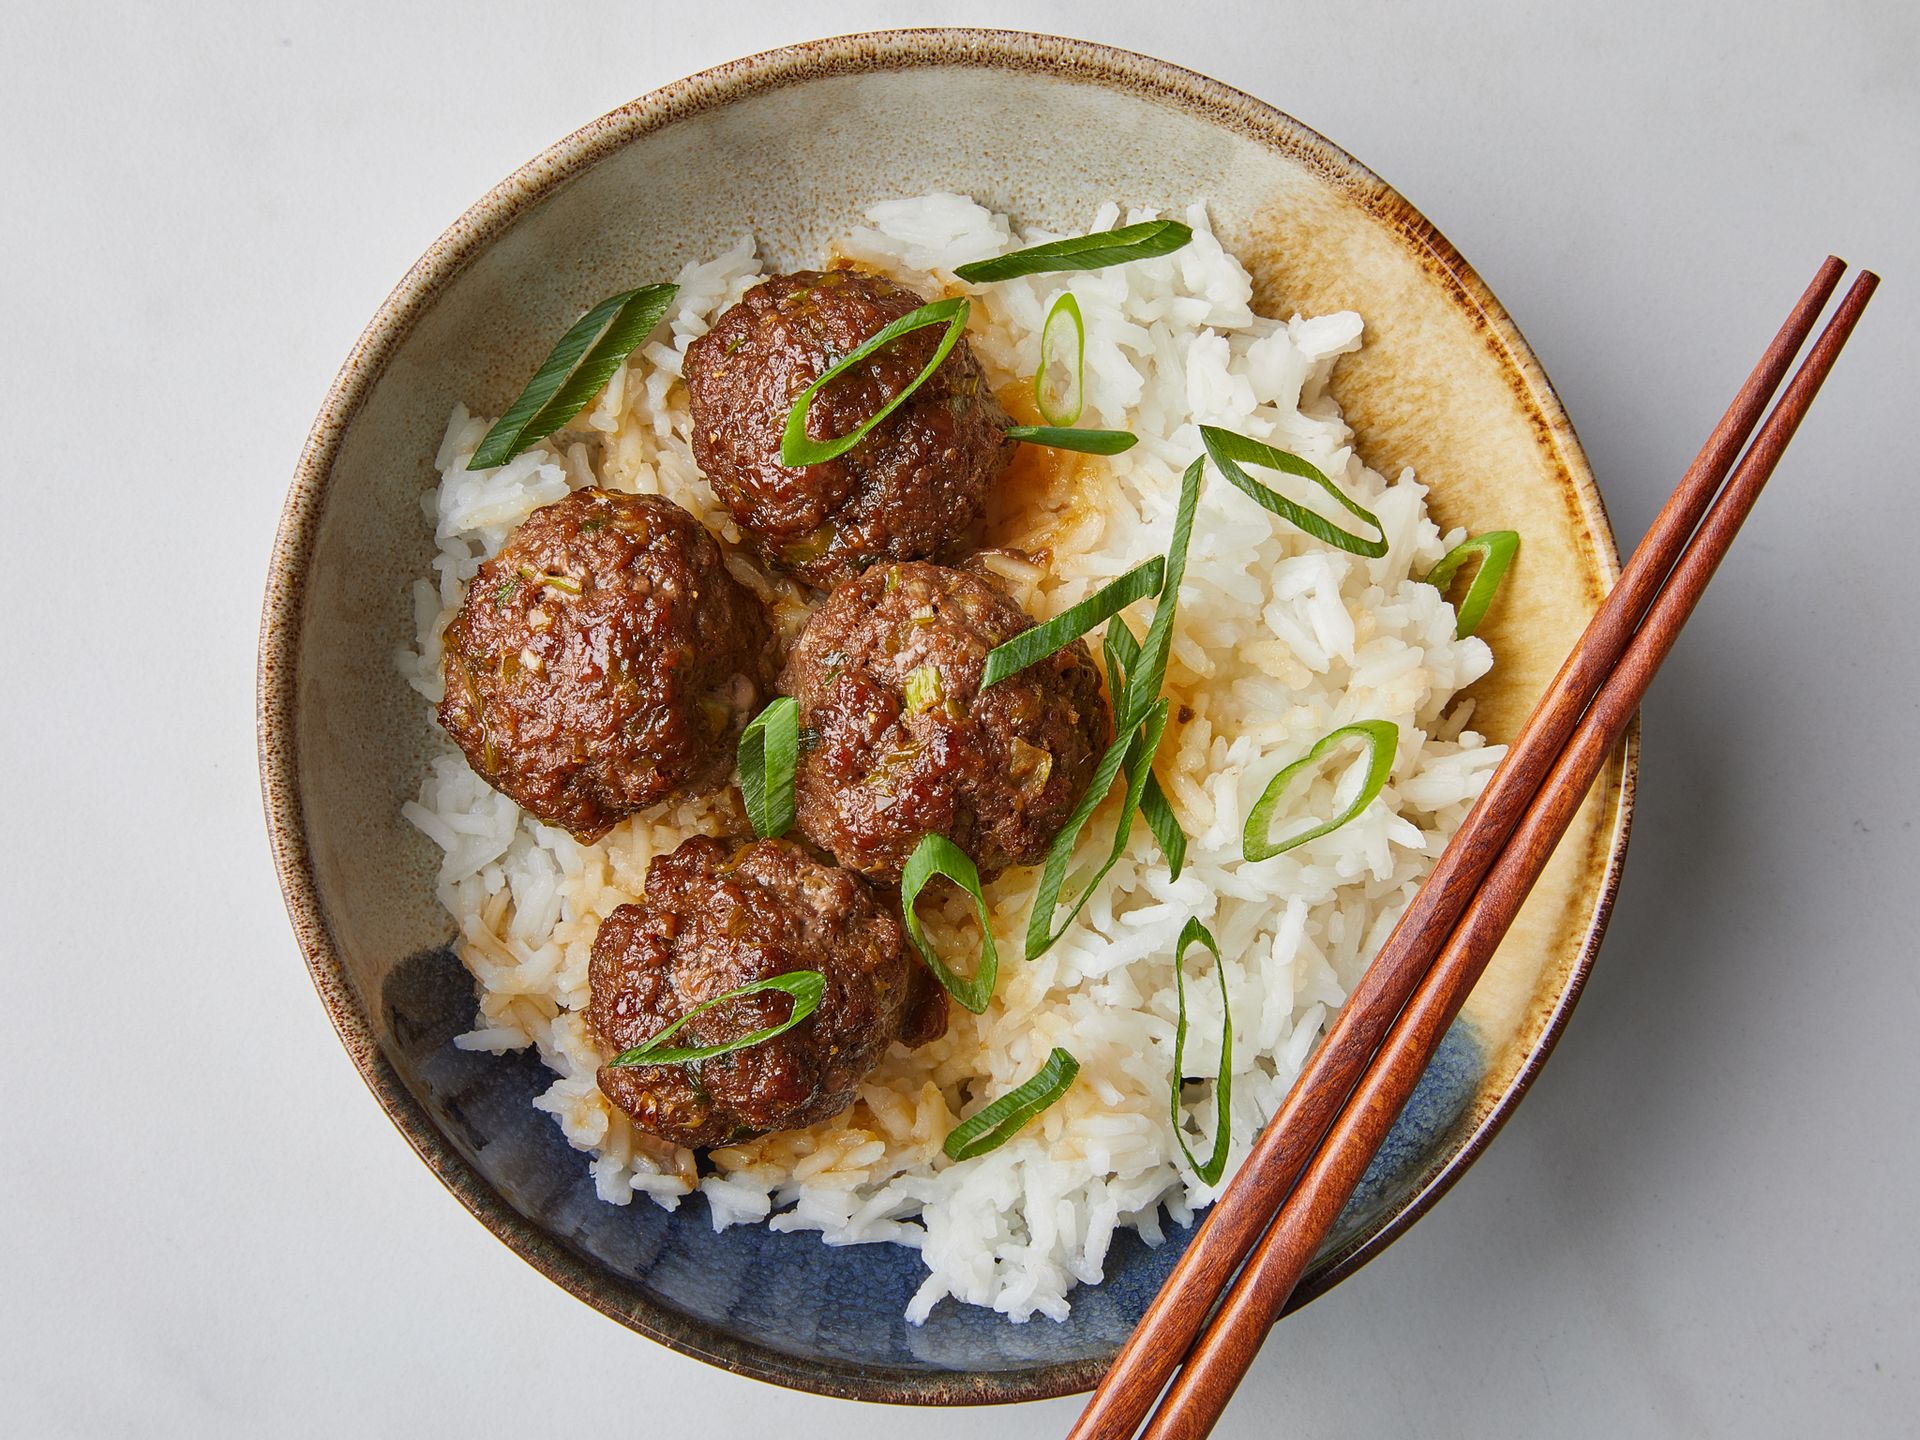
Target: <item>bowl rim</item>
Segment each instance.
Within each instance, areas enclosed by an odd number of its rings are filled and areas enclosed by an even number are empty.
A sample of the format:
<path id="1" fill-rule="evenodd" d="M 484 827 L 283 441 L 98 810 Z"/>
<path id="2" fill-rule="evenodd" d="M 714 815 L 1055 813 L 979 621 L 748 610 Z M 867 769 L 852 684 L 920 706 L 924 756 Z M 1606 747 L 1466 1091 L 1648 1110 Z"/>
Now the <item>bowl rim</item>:
<path id="1" fill-rule="evenodd" d="M 546 1277 L 616 1321 L 672 1349 L 739 1375 L 828 1396 L 894 1404 L 986 1404 L 1045 1399 L 1086 1391 L 1104 1374 L 1103 1362 L 1081 1359 L 1018 1371 L 954 1374 L 803 1358 L 771 1351 L 614 1285 L 564 1241 L 531 1224 L 451 1145 L 379 1047 L 368 1015 L 340 963 L 307 840 L 297 769 L 297 677 L 307 578 L 339 443 L 396 350 L 430 306 L 480 253 L 530 208 L 637 137 L 744 97 L 831 76 L 949 66 L 1049 73 L 1126 91 L 1211 120 L 1310 166 L 1392 227 L 1483 329 L 1594 522 L 1596 557 L 1608 586 L 1619 576 L 1619 556 L 1605 505 L 1570 420 L 1532 350 L 1485 283 L 1438 230 L 1383 180 L 1323 136 L 1264 101 L 1177 64 L 1095 42 L 1032 32 L 966 27 L 926 27 L 853 33 L 769 49 L 684 77 L 618 107 L 553 144 L 494 186 L 435 240 L 382 302 L 334 377 L 299 457 L 273 545 L 260 625 L 256 688 L 257 746 L 268 838 L 284 900 L 308 973 L 346 1050 L 388 1117 L 440 1182 L 491 1232 Z M 1463 1144 L 1427 1175 L 1407 1202 L 1310 1273 L 1287 1308 L 1298 1309 L 1380 1254 L 1453 1186 L 1511 1115 L 1551 1054 L 1584 987 L 1612 912 L 1631 828 L 1638 760 L 1638 722 L 1619 751 L 1621 786 L 1605 830 L 1606 868 L 1565 988 L 1552 1002 L 1541 1034 L 1497 1100 L 1477 1120 Z"/>

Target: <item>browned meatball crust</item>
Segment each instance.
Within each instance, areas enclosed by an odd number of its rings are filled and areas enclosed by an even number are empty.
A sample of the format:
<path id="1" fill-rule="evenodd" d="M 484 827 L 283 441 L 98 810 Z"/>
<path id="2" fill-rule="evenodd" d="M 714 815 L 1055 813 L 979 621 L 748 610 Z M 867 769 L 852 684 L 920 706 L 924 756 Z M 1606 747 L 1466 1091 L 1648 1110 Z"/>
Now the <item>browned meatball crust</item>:
<path id="1" fill-rule="evenodd" d="M 752 289 L 688 349 L 685 364 L 696 462 L 767 561 L 816 586 L 829 587 L 880 560 L 909 560 L 946 554 L 979 532 L 988 496 L 1015 447 L 1002 433 L 1007 423 L 964 336 L 923 386 L 849 452 L 829 462 L 793 470 L 780 464 L 781 440 L 791 407 L 807 386 L 873 334 L 925 303 L 920 295 L 874 274 L 839 269 L 777 276 Z M 935 325 L 909 333 L 834 380 L 811 403 L 807 433 L 821 441 L 851 432 L 908 386 L 937 350 L 944 327 Z"/>
<path id="2" fill-rule="evenodd" d="M 1004 593 L 980 575 L 924 563 L 882 566 L 835 589 L 811 617 L 781 677 L 782 690 L 797 697 L 803 744 L 796 772 L 796 823 L 803 834 L 851 868 L 896 882 L 914 847 L 930 832 L 948 837 L 970 856 L 985 879 L 1012 864 L 1038 864 L 1080 798 L 1111 735 L 1111 721 L 1097 671 L 1084 643 L 1078 641 L 982 692 L 979 681 L 990 649 L 1035 623 Z"/>
<path id="3" fill-rule="evenodd" d="M 619 906 L 601 925 L 591 954 L 589 1021 L 603 1043 L 617 1052 L 641 1044 L 703 1002 L 753 982 L 804 969 L 819 970 L 827 980 L 823 1000 L 811 1016 L 780 1036 L 729 1054 L 693 1063 L 599 1069 L 602 1092 L 645 1130 L 682 1146 L 714 1146 L 829 1119 L 852 1103 L 857 1087 L 896 1039 L 917 1045 L 945 1031 L 945 996 L 911 952 L 895 909 L 850 872 L 820 861 L 789 840 L 762 840 L 743 845 L 697 836 L 649 865 L 644 903 Z M 713 1045 L 785 1020 L 793 1001 L 771 990 L 729 1001 L 688 1022 L 668 1043 L 677 1046 Z"/>
<path id="4" fill-rule="evenodd" d="M 679 792 L 700 793 L 728 779 L 740 730 L 769 698 L 777 663 L 763 606 L 727 570 L 717 543 L 691 515 L 663 498 L 584 489 L 531 514 L 474 578 L 444 637 L 445 692 L 438 718 L 482 777 L 534 815 L 591 842 L 620 819 Z"/>

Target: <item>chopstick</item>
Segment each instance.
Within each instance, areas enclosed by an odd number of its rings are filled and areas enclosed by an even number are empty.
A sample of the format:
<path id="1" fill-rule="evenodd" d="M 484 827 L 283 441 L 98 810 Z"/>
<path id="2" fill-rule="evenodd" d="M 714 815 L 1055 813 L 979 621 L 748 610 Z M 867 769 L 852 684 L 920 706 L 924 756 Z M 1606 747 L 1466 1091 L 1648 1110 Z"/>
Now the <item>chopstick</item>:
<path id="1" fill-rule="evenodd" d="M 1514 833 L 1269 1230 L 1252 1255 L 1143 1432 L 1141 1440 L 1194 1440 L 1210 1431 L 1284 1304 L 1412 1093 L 1431 1058 L 1618 741 L 1820 388 L 1879 281 L 1866 271 L 1857 278 L 1693 538 Z"/>
<path id="2" fill-rule="evenodd" d="M 1831 256 L 1816 275 L 1659 515 L 1473 808 L 1231 1184 L 1218 1201 L 1070 1433 L 1074 1440 L 1130 1436 L 1191 1348 L 1218 1297 L 1266 1228 L 1399 1014 L 1533 799 L 1597 689 L 1618 663 L 1640 621 L 1846 268 Z"/>

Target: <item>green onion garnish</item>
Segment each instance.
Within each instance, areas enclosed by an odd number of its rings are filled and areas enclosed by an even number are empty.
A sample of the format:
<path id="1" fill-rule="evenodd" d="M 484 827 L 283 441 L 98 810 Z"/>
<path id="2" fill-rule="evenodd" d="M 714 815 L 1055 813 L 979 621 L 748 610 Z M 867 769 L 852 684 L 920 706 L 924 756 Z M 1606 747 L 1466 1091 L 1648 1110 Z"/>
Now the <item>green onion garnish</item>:
<path id="1" fill-rule="evenodd" d="M 953 273 L 968 283 L 984 283 L 1040 273 L 1090 270 L 1171 253 L 1189 244 L 1193 231 L 1182 222 L 1160 219 L 1047 243 L 957 267 Z"/>
<path id="2" fill-rule="evenodd" d="M 682 1017 L 639 1046 L 624 1051 L 607 1063 L 611 1069 L 707 1060 L 765 1042 L 790 1030 L 811 1015 L 822 1001 L 825 988 L 824 973 L 814 970 L 798 970 L 742 986 L 695 1006 Z M 766 991 L 781 991 L 792 997 L 792 1009 L 784 1021 L 722 1043 L 695 1047 L 663 1048 L 665 1041 L 700 1014 L 730 1001 Z"/>
<path id="3" fill-rule="evenodd" d="M 1230 1144 L 1230 1111 L 1233 1035 L 1226 977 L 1218 946 L 1207 927 L 1194 917 L 1187 922 L 1180 935 L 1176 955 L 1176 987 L 1178 1010 L 1174 1047 L 1170 1109 L 1174 1132 L 1186 1157 L 1200 1179 L 1208 1185 L 1218 1184 L 1224 1172 Z M 1181 1110 L 1181 1093 L 1184 1081 L 1184 1047 L 1188 1026 L 1183 973 L 1185 953 L 1196 940 L 1204 944 L 1214 957 L 1223 1009 L 1220 1065 L 1215 1088 L 1216 1128 L 1213 1149 L 1206 1163 L 1198 1161 L 1186 1141 Z"/>
<path id="4" fill-rule="evenodd" d="M 1023 631 L 995 647 L 987 656 L 981 682 L 983 690 L 1065 647 L 1137 600 L 1158 593 L 1165 568 L 1164 558 L 1157 556 L 1132 569 L 1051 620 Z"/>
<path id="5" fill-rule="evenodd" d="M 1167 560 L 1165 577 L 1138 661 L 1128 678 L 1124 725 L 1129 729 L 1136 725 L 1161 692 L 1170 651 L 1172 630 L 1179 589 L 1183 580 L 1204 462 L 1197 458 L 1184 473 Z"/>
<path id="6" fill-rule="evenodd" d="M 1245 436 L 1210 426 L 1201 426 L 1201 436 L 1208 454 L 1227 480 L 1267 510 L 1315 538 L 1350 553 L 1377 559 L 1388 552 L 1383 529 L 1377 517 L 1347 497 L 1331 479 L 1308 461 Z M 1314 512 L 1291 501 L 1251 478 L 1241 467 L 1241 462 L 1277 470 L 1310 480 L 1335 499 L 1348 512 L 1380 532 L 1382 538 L 1373 541 L 1341 529 Z"/>
<path id="7" fill-rule="evenodd" d="M 781 463 L 788 467 L 799 468 L 829 461 L 853 448 L 913 394 L 931 376 L 955 346 L 967 323 L 971 303 L 966 298 L 952 298 L 925 304 L 885 326 L 831 366 L 801 392 L 788 415 L 782 442 Z M 908 333 L 939 324 L 947 327 L 933 355 L 916 377 L 873 415 L 849 433 L 826 441 L 814 441 L 807 435 L 807 421 L 814 398 L 828 383 L 880 350 Z"/>
<path id="8" fill-rule="evenodd" d="M 1080 418 L 1084 404 L 1084 361 L 1085 335 L 1083 319 L 1076 297 L 1067 290 L 1053 304 L 1044 323 L 1040 344 L 1040 361 L 1033 380 L 1037 408 L 1049 426 L 1073 427 Z M 1071 324 L 1072 359 L 1070 367 L 1062 355 L 1056 363 L 1056 343 L 1066 345 L 1066 327 Z M 1057 326 L 1061 339 L 1055 342 Z"/>
<path id="9" fill-rule="evenodd" d="M 1030 1121 L 1061 1098 L 1070 1089 L 1080 1069 L 1079 1062 L 1066 1049 L 1055 1047 L 1038 1073 L 954 1128 L 946 1138 L 942 1150 L 953 1161 L 965 1161 L 999 1148 Z"/>
<path id="10" fill-rule="evenodd" d="M 1151 777 L 1151 762 L 1167 723 L 1168 703 L 1161 699 L 1137 726 L 1124 730 L 1103 755 L 1086 791 L 1047 853 L 1025 936 L 1025 958 L 1035 960 L 1066 932 L 1098 886 L 1124 853 L 1133 820 L 1140 810 L 1144 786 Z M 1107 858 L 1074 898 L 1065 902 L 1059 897 L 1077 838 L 1118 777 L 1127 778 L 1123 802 Z M 1063 902 L 1068 912 L 1056 930 L 1052 923 L 1053 913 Z"/>
<path id="11" fill-rule="evenodd" d="M 1168 864 L 1171 880 L 1178 880 L 1183 867 L 1187 841 L 1162 787 L 1151 771 L 1149 757 L 1147 781 L 1142 791 L 1141 814 Z M 1115 619 L 1106 629 L 1103 649 L 1108 672 L 1110 694 L 1117 697 L 1125 693 L 1127 671 L 1138 657 L 1139 644 L 1124 622 Z M 1131 782 L 1136 761 L 1131 749 L 1124 770 Z"/>
<path id="12" fill-rule="evenodd" d="M 1520 538 L 1517 532 L 1501 530 L 1469 538 L 1448 552 L 1423 579 L 1443 592 L 1464 562 L 1477 557 L 1478 562 L 1474 576 L 1456 611 L 1455 637 L 1459 639 L 1472 635 L 1486 613 L 1519 547 Z"/>
<path id="13" fill-rule="evenodd" d="M 939 669 L 931 664 L 918 666 L 906 676 L 903 687 L 903 695 L 908 711 L 917 714 L 931 709 L 942 702 L 944 695 Z"/>
<path id="14" fill-rule="evenodd" d="M 1112 430 L 1016 425 L 1005 428 L 1003 434 L 1018 441 L 1057 449 L 1100 455 L 1112 455 L 1124 452 L 1137 443 L 1137 437 L 1129 432 Z"/>
<path id="15" fill-rule="evenodd" d="M 1146 785 L 1152 779 L 1151 764 L 1167 723 L 1168 703 L 1159 696 L 1167 664 L 1174 610 L 1187 556 L 1204 462 L 1197 458 L 1185 471 L 1159 598 L 1147 636 L 1118 703 L 1117 737 L 1101 759 L 1087 789 L 1050 848 L 1045 860 L 1025 939 L 1025 958 L 1036 959 L 1063 935 L 1125 849 L 1133 819 L 1140 810 Z M 1057 930 L 1052 923 L 1069 863 L 1081 830 L 1123 771 L 1127 778 L 1124 802 L 1107 859 L 1068 906 L 1068 914 Z"/>
<path id="16" fill-rule="evenodd" d="M 1187 840 L 1164 792 L 1151 772 L 1151 756 L 1138 762 L 1130 751 L 1128 766 L 1144 762 L 1148 767 L 1147 782 L 1142 794 L 1141 814 L 1169 866 L 1169 880 L 1178 880 L 1183 867 Z M 1130 779 L 1134 773 L 1130 767 L 1127 771 Z"/>
<path id="17" fill-rule="evenodd" d="M 1337 729 L 1322 738 L 1302 757 L 1275 774 L 1247 815 L 1243 835 L 1243 857 L 1250 861 L 1262 861 L 1336 830 L 1359 815 L 1379 795 L 1391 771 L 1396 752 L 1398 732 L 1394 722 L 1374 720 L 1355 723 Z M 1346 809 L 1332 819 L 1276 843 L 1269 838 L 1270 822 L 1288 784 L 1296 775 L 1349 737 L 1363 739 L 1368 747 L 1368 769 L 1361 789 Z"/>
<path id="18" fill-rule="evenodd" d="M 608 298 L 594 307 L 561 338 L 519 396 L 486 435 L 466 468 L 476 470 L 501 466 L 528 447 L 564 426 L 604 387 L 627 355 L 653 331 L 677 293 L 677 285 L 663 284 L 636 288 Z"/>
<path id="19" fill-rule="evenodd" d="M 737 764 L 740 788 L 756 836 L 768 838 L 784 834 L 793 824 L 795 812 L 795 767 L 799 746 L 798 705 L 794 697 L 782 696 L 772 701 L 745 727 L 737 747 Z"/>
<path id="20" fill-rule="evenodd" d="M 901 888 L 903 916 L 911 939 L 925 963 L 955 1001 L 974 1014 L 984 1013 L 997 981 L 997 955 L 991 923 L 975 864 L 952 840 L 930 833 L 919 842 L 903 869 Z M 926 937 L 915 909 L 916 900 L 927 882 L 937 873 L 959 885 L 971 897 L 982 932 L 982 949 L 972 980 L 963 980 L 942 961 Z"/>
<path id="21" fill-rule="evenodd" d="M 1137 731 L 1123 766 L 1130 793 L 1144 768 L 1145 780 L 1140 792 L 1140 812 L 1169 866 L 1169 878 L 1177 880 L 1182 870 L 1187 842 L 1168 801 L 1152 771 L 1154 749 L 1148 749 L 1149 733 L 1144 727 Z M 1158 735 L 1151 737 L 1157 750 Z"/>

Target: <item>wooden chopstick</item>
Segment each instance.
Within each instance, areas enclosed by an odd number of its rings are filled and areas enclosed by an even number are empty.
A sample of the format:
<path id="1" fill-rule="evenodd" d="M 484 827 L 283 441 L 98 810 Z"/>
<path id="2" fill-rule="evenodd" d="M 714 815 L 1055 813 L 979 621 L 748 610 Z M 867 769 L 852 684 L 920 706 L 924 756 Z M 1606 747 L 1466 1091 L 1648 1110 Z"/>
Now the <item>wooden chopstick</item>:
<path id="1" fill-rule="evenodd" d="M 1197 1440 L 1211 1429 L 1294 1287 L 1357 1185 L 1616 744 L 1625 733 L 1655 673 L 1687 621 L 1848 338 L 1879 280 L 1866 271 L 1857 278 L 1693 538 L 1506 846 L 1262 1241 L 1254 1251 L 1142 1434 L 1142 1440 Z"/>
<path id="2" fill-rule="evenodd" d="M 1070 1440 L 1117 1440 L 1134 1432 L 1190 1349 L 1215 1303 L 1267 1226 L 1358 1079 L 1519 820 L 1603 679 L 1612 671 L 1641 618 L 1761 416 L 1846 268 L 1840 260 L 1827 258 L 1660 513 L 1442 856 L 1253 1147 L 1235 1180 L 1219 1198 L 1070 1432 Z"/>

